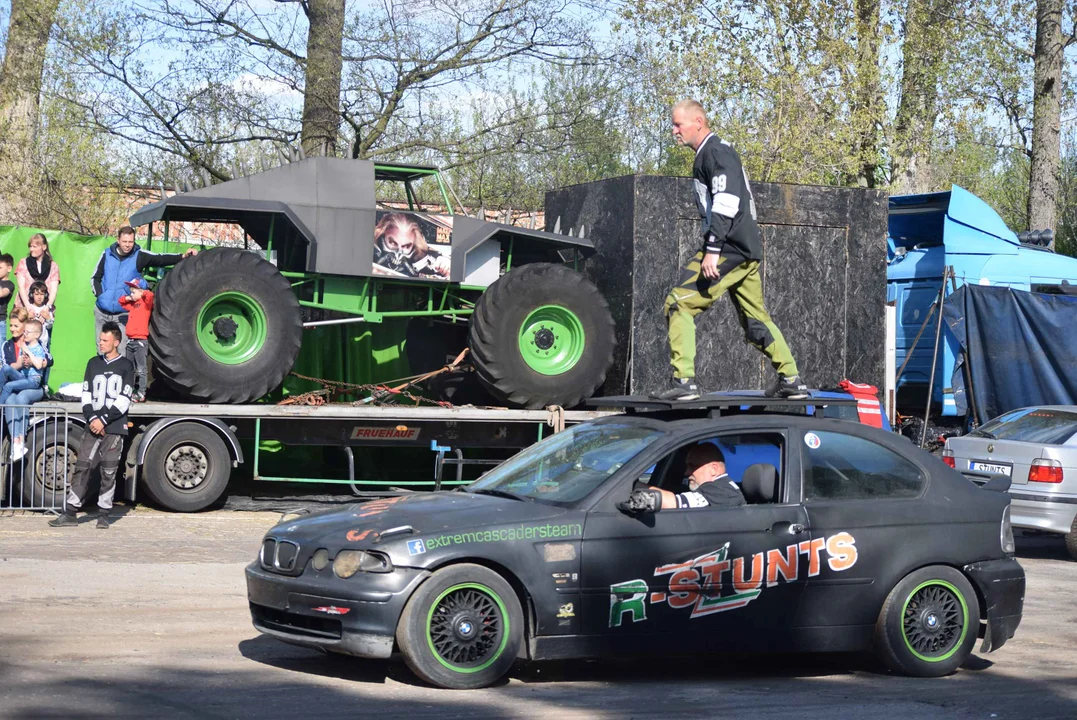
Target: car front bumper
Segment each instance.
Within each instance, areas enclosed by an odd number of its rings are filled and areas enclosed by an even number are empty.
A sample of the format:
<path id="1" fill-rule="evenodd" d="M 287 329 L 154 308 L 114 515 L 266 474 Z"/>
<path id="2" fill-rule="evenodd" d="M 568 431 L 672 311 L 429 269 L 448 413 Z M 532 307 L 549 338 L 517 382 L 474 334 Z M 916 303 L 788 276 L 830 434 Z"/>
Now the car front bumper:
<path id="1" fill-rule="evenodd" d="M 1010 488 L 1011 504 L 1011 524 L 1016 528 L 1040 530 L 1063 534 L 1069 533 L 1073 526 L 1074 519 L 1077 514 L 1077 495 L 1045 492 L 1036 492 L 1034 488 L 1023 486 Z"/>
<path id="2" fill-rule="evenodd" d="M 990 652 L 999 648 L 1009 639 L 1013 637 L 1021 620 L 1025 590 L 1025 572 L 1016 559 L 1008 558 L 969 564 L 964 567 L 964 572 L 975 584 L 984 602 L 987 621 L 980 652 Z"/>
<path id="3" fill-rule="evenodd" d="M 391 574 L 359 573 L 348 579 L 337 578 L 328 570 L 318 573 L 309 570 L 299 577 L 286 576 L 266 571 L 255 562 L 246 567 L 248 598 L 254 627 L 262 633 L 291 644 L 369 658 L 388 658 L 392 652 L 397 623 L 411 592 L 431 573 L 419 569 L 397 567 Z"/>

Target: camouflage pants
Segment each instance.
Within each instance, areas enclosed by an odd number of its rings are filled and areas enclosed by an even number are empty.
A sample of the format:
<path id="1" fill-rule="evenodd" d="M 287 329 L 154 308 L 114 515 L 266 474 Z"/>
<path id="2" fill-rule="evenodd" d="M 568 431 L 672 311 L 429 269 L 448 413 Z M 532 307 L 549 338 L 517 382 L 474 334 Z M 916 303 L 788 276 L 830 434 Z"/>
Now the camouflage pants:
<path id="1" fill-rule="evenodd" d="M 785 377 L 796 376 L 798 372 L 794 358 L 781 333 L 765 309 L 758 261 L 750 261 L 731 267 L 724 263 L 719 264 L 720 278 L 715 282 L 708 280 L 700 274 L 703 251 L 699 251 L 682 270 L 680 281 L 671 291 L 665 301 L 665 314 L 667 319 L 672 364 L 676 378 L 690 378 L 695 376 L 695 317 L 707 309 L 727 291 L 735 308 L 747 342 L 762 351 L 770 360 L 778 374 Z"/>

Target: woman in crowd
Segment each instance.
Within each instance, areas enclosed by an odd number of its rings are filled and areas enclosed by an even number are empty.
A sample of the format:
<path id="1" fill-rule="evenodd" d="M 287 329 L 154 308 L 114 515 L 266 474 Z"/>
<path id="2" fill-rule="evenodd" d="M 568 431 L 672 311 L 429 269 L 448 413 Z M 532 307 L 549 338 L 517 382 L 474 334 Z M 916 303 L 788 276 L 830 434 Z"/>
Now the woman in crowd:
<path id="1" fill-rule="evenodd" d="M 28 308 L 31 303 L 29 295 L 29 289 L 34 282 L 42 282 L 46 286 L 50 312 L 55 308 L 55 300 L 60 280 L 60 273 L 58 265 L 54 262 L 51 256 L 47 239 L 43 234 L 39 233 L 32 236 L 28 244 L 29 252 L 28 256 L 20 261 L 15 273 L 17 281 L 19 294 L 17 307 Z"/>
<path id="2" fill-rule="evenodd" d="M 30 405 L 44 398 L 46 390 L 43 377 L 38 386 L 13 393 L 5 400 L 4 415 L 12 444 L 11 459 L 17 460 L 27 453 L 23 442 L 27 424 L 28 411 L 23 407 L 14 407 Z M 9 324 L 10 337 L 2 346 L 2 364 L 21 370 L 27 363 L 30 350 L 23 345 L 23 338 L 26 323 L 31 319 L 25 308 L 15 308 L 11 313 Z M 52 358 L 45 350 L 45 365 L 37 371 L 42 374 L 52 363 Z"/>

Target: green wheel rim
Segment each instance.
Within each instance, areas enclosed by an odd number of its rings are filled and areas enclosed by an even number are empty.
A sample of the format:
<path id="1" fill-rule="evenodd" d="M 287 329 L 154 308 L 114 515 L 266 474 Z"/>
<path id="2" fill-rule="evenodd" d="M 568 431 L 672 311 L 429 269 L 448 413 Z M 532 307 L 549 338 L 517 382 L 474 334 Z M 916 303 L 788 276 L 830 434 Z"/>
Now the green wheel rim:
<path id="1" fill-rule="evenodd" d="M 931 663 L 942 662 L 952 657 L 961 647 L 967 634 L 969 625 L 968 608 L 960 591 L 951 583 L 940 580 L 932 580 L 919 584 L 907 597 L 902 609 L 902 636 L 909 651 L 919 660 Z"/>
<path id="2" fill-rule="evenodd" d="M 559 305 L 546 305 L 533 310 L 524 320 L 519 331 L 519 348 L 526 364 L 540 374 L 550 376 L 559 375 L 569 371 L 578 363 L 583 354 L 585 346 L 585 335 L 582 323 L 575 313 Z"/>
<path id="3" fill-rule="evenodd" d="M 445 667 L 454 672 L 468 674 L 484 670 L 500 658 L 507 644 L 510 632 L 510 623 L 507 611 L 499 596 L 488 587 L 475 583 L 462 583 L 451 587 L 440 593 L 431 606 L 427 619 L 427 640 L 431 653 Z"/>
<path id="4" fill-rule="evenodd" d="M 268 326 L 266 315 L 261 305 L 248 296 L 237 292 L 225 292 L 210 298 L 201 308 L 196 321 L 197 343 L 210 359 L 222 364 L 231 365 L 241 364 L 248 361 L 264 348 L 267 340 Z"/>

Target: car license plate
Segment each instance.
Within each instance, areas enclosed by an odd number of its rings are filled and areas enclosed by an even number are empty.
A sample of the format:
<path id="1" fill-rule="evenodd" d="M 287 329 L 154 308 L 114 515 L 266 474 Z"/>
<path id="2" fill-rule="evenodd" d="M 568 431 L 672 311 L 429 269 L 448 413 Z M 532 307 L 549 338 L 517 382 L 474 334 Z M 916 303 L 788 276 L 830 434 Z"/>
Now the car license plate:
<path id="1" fill-rule="evenodd" d="M 1007 477 L 1011 476 L 1012 470 L 1012 466 L 1008 464 L 1002 464 L 974 461 L 970 461 L 969 466 L 970 471 L 1005 475 Z"/>

